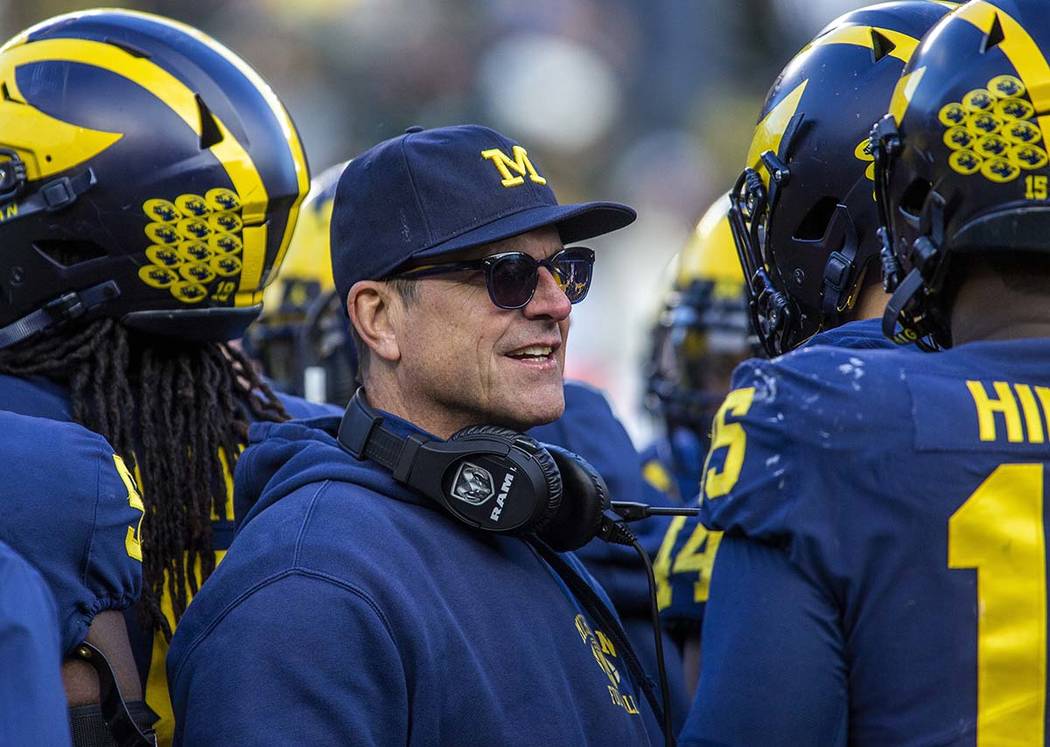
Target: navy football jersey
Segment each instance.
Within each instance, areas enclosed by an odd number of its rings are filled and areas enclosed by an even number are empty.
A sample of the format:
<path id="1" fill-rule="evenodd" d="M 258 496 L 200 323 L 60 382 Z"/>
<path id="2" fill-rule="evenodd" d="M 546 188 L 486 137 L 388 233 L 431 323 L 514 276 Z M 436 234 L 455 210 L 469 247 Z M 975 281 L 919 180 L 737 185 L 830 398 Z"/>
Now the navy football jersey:
<path id="1" fill-rule="evenodd" d="M 174 725 L 164 665 L 169 645 L 162 635 L 143 628 L 138 610 L 124 603 L 119 609 L 125 609 L 129 636 L 139 672 L 143 682 L 146 701 L 159 718 L 154 726 L 160 745 L 170 744 L 174 734 Z M 0 408 L 48 419 L 64 421 L 73 419 L 67 389 L 42 377 L 24 378 L 0 375 Z M 226 504 L 225 516 L 212 513 L 212 540 L 216 565 L 222 560 L 233 538 L 236 523 L 235 519 L 233 481 L 224 455 L 220 455 L 224 468 Z M 293 418 L 301 418 L 341 413 L 338 408 L 310 403 L 301 399 L 278 394 L 279 399 Z M 64 535 L 52 533 L 47 545 L 53 562 L 60 567 L 69 567 L 64 561 L 69 553 L 77 550 L 80 546 L 65 541 Z M 161 609 L 173 629 L 175 624 L 169 586 L 165 581 Z M 27 505 L 25 509 L 25 520 L 28 526 L 38 519 L 35 507 Z M 41 458 L 53 459 L 56 446 L 42 447 Z M 196 577 L 196 589 L 202 584 L 200 565 L 192 569 Z M 192 587 L 187 579 L 187 595 L 192 598 Z M 0 540 L 4 537 L 4 527 L 0 524 Z M 137 586 L 134 595 L 137 599 L 141 587 Z M 70 423 L 85 434 L 90 432 Z M 106 443 L 99 435 L 90 436 Z M 135 484 L 128 475 L 129 486 Z M 135 515 L 141 519 L 141 508 Z"/>
<path id="2" fill-rule="evenodd" d="M 710 582 L 716 554 L 723 535 L 719 532 L 708 530 L 698 518 L 676 518 L 671 523 L 654 566 L 662 591 L 659 600 L 662 619 L 675 624 L 701 624 L 710 590 Z M 821 332 L 807 341 L 804 347 L 825 345 L 854 350 L 887 349 L 898 349 L 897 345 L 882 335 L 881 319 L 867 319 L 847 323 Z M 696 460 L 693 471 L 695 475 L 692 505 L 696 505 L 695 494 L 699 487 L 703 457 Z"/>
<path id="3" fill-rule="evenodd" d="M 61 657 L 57 610 L 55 600 L 38 572 L 22 557 L 6 544 L 0 541 L 0 745 L 35 745 L 66 747 L 71 743 L 65 694 L 60 673 Z"/>
<path id="4" fill-rule="evenodd" d="M 703 631 L 703 666 L 697 698 L 682 733 L 681 744 L 966 744 L 1045 743 L 1047 655 L 1046 463 L 1050 458 L 1050 340 L 973 342 L 933 356 L 898 350 L 848 350 L 817 345 L 772 361 L 748 361 L 734 374 L 733 389 L 717 415 L 702 485 L 702 522 L 726 533 L 719 547 Z"/>
<path id="5" fill-rule="evenodd" d="M 40 572 L 55 599 L 63 653 L 82 642 L 95 615 L 104 610 L 123 610 L 132 606 L 141 592 L 141 550 L 139 539 L 144 507 L 136 486 L 124 464 L 104 438 L 76 424 L 0 411 L 0 461 L 4 466 L 4 478 L 0 485 L 0 540 L 11 546 Z"/>

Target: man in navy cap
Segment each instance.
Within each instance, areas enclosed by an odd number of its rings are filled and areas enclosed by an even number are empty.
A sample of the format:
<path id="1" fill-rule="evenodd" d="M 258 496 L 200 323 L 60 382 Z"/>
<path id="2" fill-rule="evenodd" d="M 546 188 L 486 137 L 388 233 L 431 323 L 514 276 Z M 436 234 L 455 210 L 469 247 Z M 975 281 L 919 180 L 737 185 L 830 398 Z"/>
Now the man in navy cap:
<path id="1" fill-rule="evenodd" d="M 172 643 L 167 670 L 177 718 L 176 743 L 431 744 L 648 744 L 645 682 L 601 591 L 573 555 L 554 552 L 580 547 L 598 531 L 602 505 L 602 481 L 563 453 L 550 454 L 516 432 L 555 420 L 564 409 L 562 371 L 571 305 L 587 296 L 595 253 L 567 244 L 621 228 L 634 221 L 634 210 L 614 203 L 558 204 L 544 174 L 521 145 L 485 127 L 462 126 L 407 132 L 354 158 L 340 178 L 333 209 L 331 242 L 334 276 L 360 355 L 362 385 L 342 418 L 254 426 L 236 473 L 238 500 L 252 503 L 225 560 L 191 604 Z"/>

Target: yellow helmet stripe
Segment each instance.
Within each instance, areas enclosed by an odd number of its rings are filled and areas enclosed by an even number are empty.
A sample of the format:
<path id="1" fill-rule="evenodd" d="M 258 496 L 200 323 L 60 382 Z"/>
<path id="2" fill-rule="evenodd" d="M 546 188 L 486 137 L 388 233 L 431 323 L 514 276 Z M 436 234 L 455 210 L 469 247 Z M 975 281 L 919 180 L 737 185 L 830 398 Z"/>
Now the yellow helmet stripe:
<path id="1" fill-rule="evenodd" d="M 925 66 L 912 71 L 898 80 L 891 98 L 888 112 L 892 115 L 897 123 L 901 122 L 919 84 L 926 70 Z"/>
<path id="2" fill-rule="evenodd" d="M 814 48 L 831 44 L 845 44 L 859 46 L 874 50 L 872 31 L 876 32 L 888 39 L 895 46 L 888 55 L 905 63 L 909 60 L 919 43 L 918 39 L 904 33 L 880 27 L 856 25 L 848 25 L 838 27 L 816 39 L 802 51 L 808 51 Z"/>
<path id="3" fill-rule="evenodd" d="M 146 58 L 137 57 L 114 45 L 89 40 L 57 38 L 44 39 L 8 49 L 6 53 L 14 66 L 40 61 L 59 60 L 99 67 L 126 78 L 148 91 L 171 109 L 198 135 L 201 131 L 200 114 L 193 91 L 165 70 Z M 246 225 L 243 234 L 243 265 L 240 287 L 258 287 L 266 254 L 266 225 L 260 225 L 265 219 L 268 195 L 260 175 L 249 154 L 219 118 L 214 116 L 223 138 L 210 149 L 224 167 L 244 206 L 243 219 Z M 237 306 L 252 302 L 238 294 Z"/>
<path id="4" fill-rule="evenodd" d="M 777 152 L 786 129 L 798 106 L 809 79 L 803 81 L 777 104 L 758 124 L 746 160 L 747 166 L 758 169 L 762 153 L 769 151 Z"/>
<path id="5" fill-rule="evenodd" d="M 1014 68 L 1027 89 L 1037 113 L 1050 111 L 1050 65 L 1037 44 L 1023 26 L 1001 9 L 984 0 L 976 0 L 955 11 L 956 15 L 986 34 L 990 32 L 997 18 L 1003 32 L 1003 40 L 998 46 Z M 1044 114 L 1037 117 L 1044 141 L 1050 142 L 1050 114 Z M 1030 84 L 1039 81 L 1038 85 Z"/>
<path id="6" fill-rule="evenodd" d="M 288 144 L 297 179 L 299 196 L 289 210 L 288 218 L 277 254 L 271 269 L 271 277 L 281 265 L 289 246 L 301 204 L 309 189 L 309 175 L 304 150 L 290 115 L 266 81 L 249 65 L 242 59 L 198 29 L 175 20 L 140 11 L 122 10 L 121 13 L 150 19 L 179 29 L 214 51 L 239 70 L 258 90 L 270 108 L 279 124 Z M 241 289 L 245 287 L 249 276 L 247 262 L 241 278 Z M 257 287 L 261 272 L 260 266 L 253 287 Z"/>

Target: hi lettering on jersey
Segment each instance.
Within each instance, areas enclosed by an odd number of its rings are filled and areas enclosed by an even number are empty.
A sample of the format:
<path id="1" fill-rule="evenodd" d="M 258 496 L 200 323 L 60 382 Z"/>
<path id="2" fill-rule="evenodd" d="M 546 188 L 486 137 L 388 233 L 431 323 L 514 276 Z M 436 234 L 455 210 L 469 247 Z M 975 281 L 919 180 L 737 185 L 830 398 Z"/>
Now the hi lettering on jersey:
<path id="1" fill-rule="evenodd" d="M 1006 442 L 1040 444 L 1046 442 L 1047 430 L 1045 425 L 1050 423 L 1050 387 L 1037 386 L 1001 381 L 992 381 L 990 391 L 987 383 L 967 379 L 966 383 L 975 406 L 980 441 L 989 442 L 1000 440 L 1005 435 Z"/>

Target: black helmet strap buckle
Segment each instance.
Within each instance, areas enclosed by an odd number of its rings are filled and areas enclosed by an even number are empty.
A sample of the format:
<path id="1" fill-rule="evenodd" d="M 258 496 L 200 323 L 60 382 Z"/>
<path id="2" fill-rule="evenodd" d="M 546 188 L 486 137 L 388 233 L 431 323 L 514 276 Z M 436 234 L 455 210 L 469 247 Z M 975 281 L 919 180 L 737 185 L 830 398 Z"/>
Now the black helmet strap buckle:
<path id="1" fill-rule="evenodd" d="M 88 168 L 73 176 L 61 176 L 46 182 L 31 193 L 14 202 L 13 198 L 25 190 L 20 190 L 7 200 L 0 194 L 0 223 L 22 218 L 44 211 L 51 212 L 61 210 L 74 202 L 84 193 L 96 184 L 97 180 L 92 169 Z M 4 162 L 0 162 L 1 169 Z"/>
<path id="2" fill-rule="evenodd" d="M 78 292 L 68 292 L 50 300 L 29 314 L 5 326 L 0 328 L 0 350 L 9 347 L 49 328 L 77 319 L 88 312 L 120 296 L 120 291 L 116 281 L 109 280 Z"/>
<path id="3" fill-rule="evenodd" d="M 827 317 L 833 318 L 847 309 L 851 304 L 853 297 L 852 291 L 858 280 L 855 263 L 859 245 L 859 236 L 847 207 L 841 203 L 836 206 L 823 240 L 825 244 L 840 247 L 830 253 L 824 268 L 822 299 L 822 313 Z"/>
<path id="4" fill-rule="evenodd" d="M 0 205 L 4 204 L 17 197 L 24 191 L 27 183 L 27 172 L 25 164 L 16 151 L 6 148 L 0 148 L 0 156 L 4 156 L 7 160 L 0 160 Z"/>

